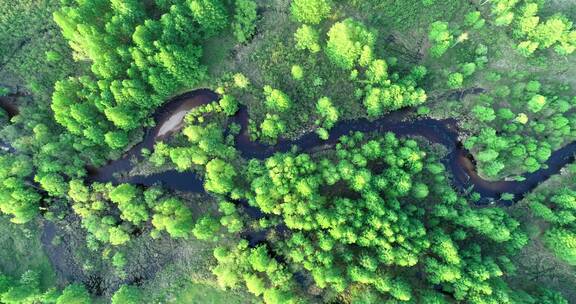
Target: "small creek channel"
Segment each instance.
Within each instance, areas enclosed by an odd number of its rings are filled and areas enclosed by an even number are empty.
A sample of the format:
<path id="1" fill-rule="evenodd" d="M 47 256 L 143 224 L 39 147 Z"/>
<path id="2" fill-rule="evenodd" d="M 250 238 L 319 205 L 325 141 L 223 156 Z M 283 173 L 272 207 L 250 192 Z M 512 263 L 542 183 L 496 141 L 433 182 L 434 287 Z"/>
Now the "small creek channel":
<path id="1" fill-rule="evenodd" d="M 442 144 L 449 152 L 442 161 L 451 173 L 453 185 L 461 192 L 471 188 L 480 194 L 484 203 L 499 198 L 502 193 L 511 193 L 515 195 L 515 200 L 519 200 L 539 184 L 558 172 L 567 164 L 573 161 L 576 150 L 575 141 L 554 152 L 546 163 L 546 168 L 532 173 L 525 173 L 523 181 L 487 181 L 478 175 L 471 155 L 460 142 L 456 120 L 451 119 L 441 120 L 426 118 L 427 119 L 406 120 L 411 111 L 407 109 L 394 112 L 372 121 L 365 119 L 338 122 L 330 131 L 330 139 L 326 141 L 322 140 L 313 132 L 307 133 L 295 140 L 280 139 L 274 146 L 250 141 L 247 130 L 248 114 L 246 107 L 242 107 L 232 119 L 241 125 L 241 133 L 236 139 L 236 148 L 244 158 L 264 159 L 278 152 L 287 152 L 295 145 L 301 152 L 309 152 L 315 149 L 336 144 L 339 137 L 353 131 L 370 132 L 392 132 L 399 136 L 421 136 L 433 143 Z M 185 113 L 195 107 L 217 100 L 218 95 L 209 89 L 199 89 L 176 97 L 159 109 L 155 115 L 157 126 L 149 130 L 141 143 L 135 146 L 121 158 L 91 172 L 89 180 L 104 182 L 118 182 L 114 173 L 130 171 L 134 159 L 142 159 L 139 155 L 142 148 L 152 149 L 155 142 L 164 139 L 182 128 Z M 146 176 L 135 176 L 126 178 L 121 181 L 137 184 L 150 185 L 160 182 L 169 189 L 191 192 L 204 192 L 203 182 L 195 173 L 172 170 Z M 482 89 L 475 89 L 468 93 L 480 93 Z"/>

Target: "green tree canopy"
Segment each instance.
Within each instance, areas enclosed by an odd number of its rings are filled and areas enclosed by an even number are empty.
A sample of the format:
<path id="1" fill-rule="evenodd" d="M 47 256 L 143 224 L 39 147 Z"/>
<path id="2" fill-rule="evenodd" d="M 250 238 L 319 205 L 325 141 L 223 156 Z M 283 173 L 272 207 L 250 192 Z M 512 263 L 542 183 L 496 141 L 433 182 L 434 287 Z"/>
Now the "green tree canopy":
<path id="1" fill-rule="evenodd" d="M 337 66 L 341 68 L 350 70 L 357 64 L 364 47 L 373 48 L 375 41 L 375 35 L 370 31 L 361 23 L 349 18 L 341 22 L 338 22 L 333 25 L 328 32 L 328 39 L 325 51 L 329 59 Z"/>
<path id="2" fill-rule="evenodd" d="M 292 16 L 299 22 L 310 24 L 317 24 L 329 15 L 331 9 L 331 5 L 330 0 L 292 0 L 290 8 Z"/>

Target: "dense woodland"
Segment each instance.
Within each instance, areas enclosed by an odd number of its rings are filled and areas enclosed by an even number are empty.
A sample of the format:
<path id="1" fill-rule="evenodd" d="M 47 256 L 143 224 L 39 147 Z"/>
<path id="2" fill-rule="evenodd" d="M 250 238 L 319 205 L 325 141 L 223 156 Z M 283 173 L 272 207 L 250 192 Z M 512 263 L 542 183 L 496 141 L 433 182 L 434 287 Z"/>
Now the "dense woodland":
<path id="1" fill-rule="evenodd" d="M 576 145 L 576 27 L 576 5 L 568 1 L 522 0 L 365 0 L 21 0 L 0 2 L 0 164 L 0 303 L 116 303 L 255 303 L 278 304 L 323 303 L 388 303 L 553 304 L 576 303 Z M 505 185 L 523 185 L 536 179 L 525 194 Z M 171 125 L 181 106 L 190 104 L 181 121 Z M 427 129 L 426 120 L 446 126 L 446 131 Z M 456 148 L 466 152 L 462 159 L 454 158 Z M 161 128 L 168 128 L 167 134 L 155 135 Z M 407 132 L 416 122 L 422 128 Z"/>

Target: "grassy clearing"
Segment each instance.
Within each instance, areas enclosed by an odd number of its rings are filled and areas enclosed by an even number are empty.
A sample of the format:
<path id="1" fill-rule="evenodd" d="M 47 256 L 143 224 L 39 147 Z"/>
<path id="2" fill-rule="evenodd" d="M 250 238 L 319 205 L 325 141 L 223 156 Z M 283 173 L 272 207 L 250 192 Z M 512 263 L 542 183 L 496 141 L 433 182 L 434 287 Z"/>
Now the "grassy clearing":
<path id="1" fill-rule="evenodd" d="M 42 287 L 46 288 L 54 286 L 56 281 L 56 276 L 53 270 L 50 262 L 44 252 L 40 240 L 40 231 L 37 223 L 31 223 L 25 226 L 12 224 L 7 217 L 0 217 L 0 271 L 14 277 L 18 277 L 27 270 L 35 270 L 40 274 Z"/>
<path id="2" fill-rule="evenodd" d="M 35 97 L 43 102 L 49 102 L 53 88 L 54 82 L 72 74 L 79 68 L 81 64 L 73 61 L 70 49 L 52 18 L 52 12 L 56 10 L 59 4 L 59 0 L 24 0 L 22 1 L 3 1 L 0 5 L 0 40 L 4 43 L 0 44 L 0 84 L 13 88 L 17 86 L 25 87 L 27 91 L 34 93 Z M 47 60 L 47 52 L 50 52 L 52 56 L 51 60 Z"/>
<path id="3" fill-rule="evenodd" d="M 228 291 L 224 291 L 217 287 L 204 283 L 199 283 L 189 282 L 183 285 L 182 289 L 177 292 L 174 303 L 206 304 L 230 304 L 253 303 L 254 299 L 246 294 L 242 293 L 237 293 Z"/>
<path id="4" fill-rule="evenodd" d="M 219 288 L 216 283 L 214 277 L 209 270 L 211 266 L 215 263 L 212 254 L 213 249 L 218 243 L 204 242 L 195 240 L 185 241 L 186 245 L 181 247 L 174 251 L 174 255 L 173 262 L 162 269 L 152 280 L 146 281 L 142 287 L 147 303 L 152 303 L 221 304 L 226 304 L 255 303 L 255 298 L 246 292 L 242 291 L 225 291 Z M 224 243 L 230 240 L 221 240 L 219 243 Z"/>
<path id="5" fill-rule="evenodd" d="M 232 52 L 237 42 L 232 33 L 231 30 L 226 30 L 220 34 L 207 40 L 202 44 L 203 52 L 203 56 L 200 62 L 204 65 L 207 66 L 209 75 L 212 77 L 216 78 L 222 75 L 226 72 L 230 71 L 229 64 L 232 56 Z M 208 81 L 207 85 L 212 85 L 215 83 Z"/>

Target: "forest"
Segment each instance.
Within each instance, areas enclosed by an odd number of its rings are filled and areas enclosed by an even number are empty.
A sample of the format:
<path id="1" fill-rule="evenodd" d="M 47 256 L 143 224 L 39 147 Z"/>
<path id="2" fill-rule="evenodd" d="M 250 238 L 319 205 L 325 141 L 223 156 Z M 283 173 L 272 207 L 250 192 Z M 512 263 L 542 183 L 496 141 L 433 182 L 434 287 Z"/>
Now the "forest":
<path id="1" fill-rule="evenodd" d="M 553 0 L 0 0 L 0 304 L 128 304 L 153 303 L 378 304 L 383 303 L 576 304 L 576 77 L 576 2 Z"/>

